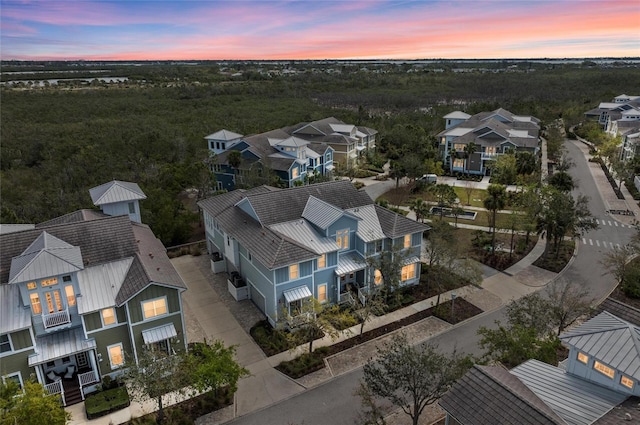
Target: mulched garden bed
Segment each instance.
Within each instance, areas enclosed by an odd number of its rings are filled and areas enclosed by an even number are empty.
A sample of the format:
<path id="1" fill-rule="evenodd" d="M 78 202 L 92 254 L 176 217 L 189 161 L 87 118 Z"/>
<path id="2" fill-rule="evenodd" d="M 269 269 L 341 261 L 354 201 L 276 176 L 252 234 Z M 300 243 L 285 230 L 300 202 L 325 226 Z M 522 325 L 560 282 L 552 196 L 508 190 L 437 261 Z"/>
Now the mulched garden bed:
<path id="1" fill-rule="evenodd" d="M 395 331 L 431 316 L 435 316 L 450 323 L 455 324 L 481 313 L 484 311 L 460 297 L 453 302 L 453 318 L 452 314 L 452 300 L 442 301 L 438 307 L 432 307 L 383 326 L 326 347 L 320 348 L 312 353 L 306 353 L 295 359 L 287 362 L 283 362 L 275 368 L 295 379 L 324 368 L 324 358 Z"/>

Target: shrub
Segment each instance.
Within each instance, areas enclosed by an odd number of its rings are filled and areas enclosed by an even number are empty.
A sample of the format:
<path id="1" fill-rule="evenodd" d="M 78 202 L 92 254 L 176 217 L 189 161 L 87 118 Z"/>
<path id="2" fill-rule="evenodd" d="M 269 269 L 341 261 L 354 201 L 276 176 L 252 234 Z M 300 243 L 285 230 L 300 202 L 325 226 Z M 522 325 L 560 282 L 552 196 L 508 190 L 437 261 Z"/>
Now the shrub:
<path id="1" fill-rule="evenodd" d="M 254 340 L 261 348 L 268 357 L 285 351 L 294 347 L 290 339 L 287 332 L 277 329 L 275 329 L 265 320 L 259 322 L 250 329 L 250 333 Z"/>
<path id="2" fill-rule="evenodd" d="M 85 401 L 85 407 L 87 418 L 92 419 L 100 417 L 129 406 L 130 404 L 130 399 L 125 385 L 120 387 L 114 388 L 98 392 L 87 397 Z"/>
<path id="3" fill-rule="evenodd" d="M 296 379 L 307 374 L 323 368 L 324 366 L 324 358 L 329 354 L 329 347 L 321 347 L 310 353 L 305 353 L 293 360 L 281 362 L 276 368 L 278 370 L 294 379 Z"/>
<path id="4" fill-rule="evenodd" d="M 628 296 L 632 298 L 640 298 L 640 266 L 634 266 L 626 270 L 621 288 L 624 293 Z"/>

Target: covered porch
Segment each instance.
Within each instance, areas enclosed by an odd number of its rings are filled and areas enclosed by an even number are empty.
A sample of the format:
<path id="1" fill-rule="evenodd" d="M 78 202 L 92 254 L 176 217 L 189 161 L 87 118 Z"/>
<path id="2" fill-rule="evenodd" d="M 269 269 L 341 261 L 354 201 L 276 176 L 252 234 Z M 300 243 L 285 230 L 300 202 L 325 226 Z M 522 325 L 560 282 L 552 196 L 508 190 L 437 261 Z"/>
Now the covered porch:
<path id="1" fill-rule="evenodd" d="M 302 325 L 307 322 L 309 318 L 313 313 L 313 308 L 305 308 L 305 303 L 308 303 L 312 301 L 312 294 L 310 290 L 305 284 L 282 292 L 286 303 L 287 324 L 291 329 Z"/>
<path id="2" fill-rule="evenodd" d="M 358 298 L 363 305 L 366 299 L 366 291 L 369 286 L 366 280 L 366 270 L 367 266 L 365 260 L 358 253 L 350 252 L 339 257 L 338 266 L 335 271 L 338 281 L 338 304 L 355 304 L 355 299 Z"/>
<path id="3" fill-rule="evenodd" d="M 100 375 L 96 359 L 96 343 L 94 339 L 85 339 L 81 328 L 75 328 L 43 336 L 37 337 L 36 352 L 29 356 L 29 366 L 35 369 L 37 379 L 50 394 L 60 394 L 65 406 L 83 401 L 87 392 L 91 391 L 99 381 Z"/>

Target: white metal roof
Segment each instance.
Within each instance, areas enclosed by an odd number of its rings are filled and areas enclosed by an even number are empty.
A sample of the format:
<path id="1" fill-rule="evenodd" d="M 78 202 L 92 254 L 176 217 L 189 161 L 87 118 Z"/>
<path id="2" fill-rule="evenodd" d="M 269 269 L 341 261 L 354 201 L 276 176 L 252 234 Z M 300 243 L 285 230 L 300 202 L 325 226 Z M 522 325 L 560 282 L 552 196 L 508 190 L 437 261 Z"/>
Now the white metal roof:
<path id="1" fill-rule="evenodd" d="M 214 140 L 227 141 L 237 139 L 243 137 L 243 135 L 227 130 L 223 129 L 223 130 L 218 131 L 205 137 L 205 139 L 210 140 Z"/>
<path id="2" fill-rule="evenodd" d="M 53 236 L 46 232 L 42 232 L 21 255 L 12 258 L 9 276 L 9 283 L 23 282 L 53 276 L 75 272 L 83 268 L 83 264 L 81 252 L 79 247 L 75 247 Z"/>
<path id="3" fill-rule="evenodd" d="M 136 200 L 146 199 L 146 195 L 144 193 L 136 183 L 127 182 L 115 180 L 93 188 L 89 190 L 92 201 L 96 206 L 119 202 L 124 202 Z"/>
<path id="4" fill-rule="evenodd" d="M 280 146 L 295 147 L 300 147 L 308 145 L 310 143 L 307 141 L 294 136 L 292 136 L 288 138 L 277 142 L 276 145 Z M 271 138 L 270 141 L 271 143 Z"/>
<path id="5" fill-rule="evenodd" d="M 130 267 L 133 261 L 133 257 L 124 259 L 87 268 L 77 274 L 80 292 L 83 296 L 77 298 L 78 310 L 79 314 L 84 314 L 115 306 L 117 295 L 126 277 Z"/>
<path id="6" fill-rule="evenodd" d="M 320 228 L 325 229 L 344 215 L 344 211 L 337 207 L 321 200 L 313 196 L 309 196 L 302 214 L 302 217 Z"/>
<path id="7" fill-rule="evenodd" d="M 160 326 L 142 331 L 142 336 L 145 344 L 149 344 L 154 343 L 176 337 L 177 333 L 175 327 L 173 323 L 169 323 Z"/>
<path id="8" fill-rule="evenodd" d="M 587 354 L 627 375 L 640 381 L 640 328 L 615 316 L 607 311 L 603 312 L 577 327 L 561 335 L 560 339 L 567 344 Z"/>
<path id="9" fill-rule="evenodd" d="M 474 130 L 474 128 L 462 127 L 455 127 L 450 130 L 446 131 L 445 134 L 447 136 L 462 136 Z"/>
<path id="10" fill-rule="evenodd" d="M 371 242 L 382 239 L 386 237 L 380 225 L 375 206 L 373 205 L 368 205 L 347 210 L 347 211 L 363 220 L 359 222 L 356 234 L 365 242 Z"/>
<path id="11" fill-rule="evenodd" d="M 339 276 L 343 275 L 357 271 L 362 270 L 367 267 L 365 261 L 357 252 L 353 251 L 348 253 L 339 255 L 338 266 L 335 271 L 335 274 Z"/>
<path id="12" fill-rule="evenodd" d="M 20 301 L 19 287 L 15 285 L 0 284 L 0 313 L 0 334 L 4 334 L 31 327 L 31 318 L 30 309 L 24 307 Z"/>
<path id="13" fill-rule="evenodd" d="M 350 124 L 332 124 L 334 123 L 330 124 L 331 129 L 335 132 L 342 133 L 347 133 L 351 134 L 351 132 L 355 129 L 356 129 L 354 125 Z"/>
<path id="14" fill-rule="evenodd" d="M 530 360 L 514 368 L 510 372 L 517 377 L 538 397 L 570 425 L 589 425 L 608 412 L 626 399 L 628 395 L 611 390 L 567 373 L 563 369 L 535 360 Z"/>
<path id="15" fill-rule="evenodd" d="M 465 120 L 471 117 L 472 116 L 461 111 L 454 111 L 444 116 L 443 118 L 448 119 L 461 119 Z"/>
<path id="16" fill-rule="evenodd" d="M 96 348 L 96 344 L 95 339 L 85 339 L 82 329 L 78 327 L 64 331 L 55 332 L 43 337 L 38 337 L 35 353 L 29 356 L 29 367 L 46 362 Z"/>
<path id="17" fill-rule="evenodd" d="M 283 223 L 278 223 L 270 226 L 270 229 L 287 237 L 299 244 L 301 244 L 318 254 L 326 253 L 338 250 L 339 248 L 335 240 L 325 237 L 313 229 L 309 223 L 302 219 Z"/>
<path id="18" fill-rule="evenodd" d="M 303 285 L 289 290 L 285 290 L 283 293 L 287 303 L 289 303 L 313 296 L 311 292 L 307 286 Z"/>

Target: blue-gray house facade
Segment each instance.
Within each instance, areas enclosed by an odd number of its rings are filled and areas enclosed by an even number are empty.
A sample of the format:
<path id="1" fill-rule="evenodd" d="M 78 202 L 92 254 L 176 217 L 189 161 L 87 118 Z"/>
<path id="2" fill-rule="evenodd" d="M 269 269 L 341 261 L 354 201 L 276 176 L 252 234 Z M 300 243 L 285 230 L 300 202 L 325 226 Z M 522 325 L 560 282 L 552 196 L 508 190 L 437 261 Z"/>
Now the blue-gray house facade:
<path id="1" fill-rule="evenodd" d="M 511 151 L 526 151 L 536 154 L 539 149 L 540 120 L 531 116 L 519 116 L 501 108 L 490 112 L 481 112 L 472 116 L 460 111 L 455 111 L 444 116 L 445 122 L 445 129 L 437 135 L 443 161 L 451 172 L 456 172 L 480 175 L 484 175 L 490 173 L 490 165 L 499 156 Z M 468 147 L 472 143 L 475 147 L 475 151 L 469 152 Z"/>
<path id="2" fill-rule="evenodd" d="M 244 279 L 249 289 L 249 296 L 274 325 L 283 315 L 294 316 L 304 300 L 314 297 L 321 303 L 335 303 L 354 302 L 382 282 L 381 272 L 368 265 L 367 258 L 388 251 L 401 256 L 402 268 L 399 278 L 402 286 L 418 283 L 420 274 L 420 256 L 423 232 L 429 227 L 374 204 L 366 193 L 358 190 L 348 181 L 334 181 L 286 189 L 279 189 L 263 186 L 248 190 L 237 190 L 209 198 L 199 203 L 204 215 L 208 250 L 225 259 L 227 271 L 235 271 Z"/>
<path id="3" fill-rule="evenodd" d="M 274 185 L 273 177 L 277 177 L 279 186 L 292 187 L 322 177 L 331 177 L 338 161 L 350 166 L 355 164 L 359 156 L 375 148 L 377 131 L 369 128 L 346 124 L 335 118 L 331 117 L 309 123 L 300 123 L 296 125 L 249 136 L 245 136 L 226 130 L 221 130 L 205 137 L 208 150 L 217 156 L 215 162 L 211 167 L 216 176 L 217 189 L 230 191 L 238 187 L 255 187 L 261 183 Z M 233 167 L 229 160 L 229 154 L 234 151 L 240 152 L 241 160 L 239 166 Z"/>

